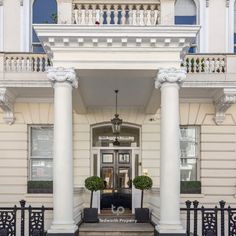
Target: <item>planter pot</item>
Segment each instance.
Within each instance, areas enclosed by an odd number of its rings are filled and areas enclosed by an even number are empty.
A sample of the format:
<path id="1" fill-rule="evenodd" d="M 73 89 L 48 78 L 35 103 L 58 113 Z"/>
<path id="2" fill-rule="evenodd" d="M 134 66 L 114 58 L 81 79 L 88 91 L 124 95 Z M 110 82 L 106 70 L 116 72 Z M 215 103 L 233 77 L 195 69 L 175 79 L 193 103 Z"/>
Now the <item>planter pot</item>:
<path id="1" fill-rule="evenodd" d="M 99 219 L 98 221 L 98 209 L 96 208 L 84 208 L 84 217 L 83 219 L 85 223 L 98 223 Z"/>
<path id="2" fill-rule="evenodd" d="M 135 218 L 137 221 L 137 223 L 148 223 L 150 222 L 150 218 L 149 209 L 147 208 L 135 208 Z"/>

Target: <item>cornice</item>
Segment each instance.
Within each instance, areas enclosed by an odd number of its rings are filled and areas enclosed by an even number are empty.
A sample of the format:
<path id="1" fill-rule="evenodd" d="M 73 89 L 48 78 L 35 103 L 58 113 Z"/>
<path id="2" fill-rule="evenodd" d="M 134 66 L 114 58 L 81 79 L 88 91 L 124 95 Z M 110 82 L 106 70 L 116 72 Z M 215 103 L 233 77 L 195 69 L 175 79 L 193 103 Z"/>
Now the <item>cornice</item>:
<path id="1" fill-rule="evenodd" d="M 5 88 L 0 88 L 0 106 L 3 111 L 3 118 L 6 123 L 10 125 L 14 123 L 15 120 L 14 111 L 15 93 L 14 95 L 9 89 Z"/>
<path id="2" fill-rule="evenodd" d="M 214 120 L 217 125 L 218 125 L 222 124 L 225 118 L 225 114 L 228 109 L 234 104 L 236 103 L 236 89 L 224 89 L 219 92 L 221 93 L 217 93 L 214 99 L 215 111 L 215 115 Z"/>

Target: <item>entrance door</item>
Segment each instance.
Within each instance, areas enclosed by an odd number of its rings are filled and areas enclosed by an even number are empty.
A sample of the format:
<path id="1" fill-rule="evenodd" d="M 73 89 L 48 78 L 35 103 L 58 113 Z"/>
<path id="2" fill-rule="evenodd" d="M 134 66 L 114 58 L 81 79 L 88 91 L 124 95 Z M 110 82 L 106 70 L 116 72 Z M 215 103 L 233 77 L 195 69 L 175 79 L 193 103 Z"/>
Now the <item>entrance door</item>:
<path id="1" fill-rule="evenodd" d="M 131 165 L 132 162 L 131 157 L 131 150 L 101 150 L 101 174 L 100 176 L 104 179 L 106 188 L 101 192 L 101 209 L 109 209 L 113 206 L 117 207 L 121 206 L 127 209 L 132 209 L 132 193 L 131 180 L 132 176 Z"/>

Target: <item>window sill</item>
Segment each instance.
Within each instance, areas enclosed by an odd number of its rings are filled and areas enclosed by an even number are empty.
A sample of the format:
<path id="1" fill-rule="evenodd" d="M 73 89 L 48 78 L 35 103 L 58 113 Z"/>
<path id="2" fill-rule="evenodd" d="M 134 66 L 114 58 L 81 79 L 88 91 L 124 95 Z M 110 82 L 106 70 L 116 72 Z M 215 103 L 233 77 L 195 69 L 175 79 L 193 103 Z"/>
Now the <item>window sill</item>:
<path id="1" fill-rule="evenodd" d="M 45 193 L 44 194 L 42 193 L 29 193 L 25 194 L 25 196 L 26 199 L 29 198 L 27 199 L 32 198 L 52 198 L 53 196 L 53 194 L 51 193 L 47 193 L 49 194 Z"/>

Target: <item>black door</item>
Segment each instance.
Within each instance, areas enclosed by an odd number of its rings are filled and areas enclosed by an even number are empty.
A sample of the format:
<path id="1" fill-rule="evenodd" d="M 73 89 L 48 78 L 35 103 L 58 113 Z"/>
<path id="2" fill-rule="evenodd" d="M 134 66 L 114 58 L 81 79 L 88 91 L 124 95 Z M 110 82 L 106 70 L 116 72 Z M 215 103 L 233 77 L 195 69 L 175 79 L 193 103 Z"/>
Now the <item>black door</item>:
<path id="1" fill-rule="evenodd" d="M 117 207 L 121 206 L 127 209 L 132 209 L 132 200 L 131 173 L 132 175 L 131 166 L 131 150 L 102 150 L 101 153 L 101 176 L 104 180 L 106 188 L 101 192 L 101 209 L 108 209 L 112 208 L 112 205 L 117 208 Z"/>

